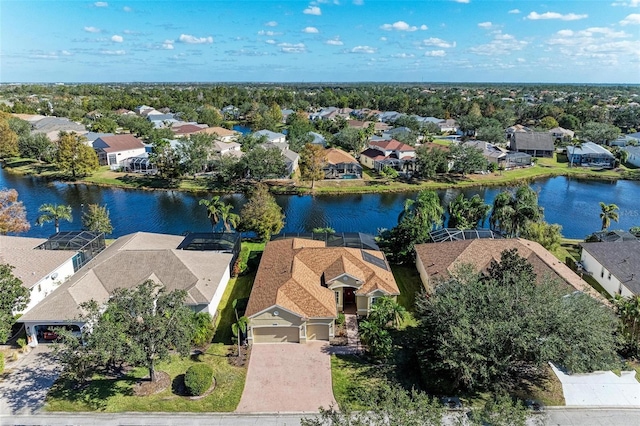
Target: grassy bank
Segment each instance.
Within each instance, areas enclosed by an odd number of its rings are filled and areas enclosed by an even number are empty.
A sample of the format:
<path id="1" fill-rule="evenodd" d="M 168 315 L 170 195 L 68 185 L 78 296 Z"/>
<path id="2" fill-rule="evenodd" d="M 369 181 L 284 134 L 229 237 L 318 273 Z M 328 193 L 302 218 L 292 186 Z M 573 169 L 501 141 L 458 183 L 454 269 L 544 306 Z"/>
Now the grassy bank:
<path id="1" fill-rule="evenodd" d="M 624 179 L 640 180 L 640 170 L 622 166 L 615 170 L 592 169 L 581 167 L 570 167 L 564 156 L 560 155 L 553 158 L 539 158 L 535 166 L 507 171 L 485 174 L 456 175 L 452 174 L 442 175 L 433 180 L 426 181 L 418 180 L 409 182 L 398 179 L 389 181 L 381 179 L 373 172 L 366 169 L 361 180 L 325 180 L 316 182 L 312 192 L 310 182 L 288 181 L 271 181 L 273 192 L 282 193 L 352 194 L 361 193 L 404 192 L 431 189 L 464 188 L 482 186 L 503 186 L 516 185 L 538 179 L 557 176 L 565 176 L 588 179 L 607 179 L 611 180 Z M 133 173 L 114 172 L 105 166 L 90 176 L 72 181 L 89 184 L 133 189 L 156 190 L 176 190 L 188 192 L 237 192 L 244 190 L 245 184 L 223 185 L 207 177 L 169 179 Z M 13 173 L 36 176 L 51 180 L 69 181 L 70 177 L 57 172 L 53 166 L 30 159 L 13 159 L 5 162 L 5 169 Z"/>

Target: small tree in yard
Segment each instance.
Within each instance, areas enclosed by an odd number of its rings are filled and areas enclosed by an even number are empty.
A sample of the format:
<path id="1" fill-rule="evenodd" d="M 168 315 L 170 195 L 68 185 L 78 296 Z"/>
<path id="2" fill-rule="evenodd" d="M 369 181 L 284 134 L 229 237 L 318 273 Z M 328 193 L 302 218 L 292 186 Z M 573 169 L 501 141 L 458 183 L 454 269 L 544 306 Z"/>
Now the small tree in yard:
<path id="1" fill-rule="evenodd" d="M 38 209 L 41 214 L 38 218 L 36 222 L 38 225 L 42 226 L 46 223 L 50 222 L 54 222 L 55 230 L 56 233 L 60 232 L 59 224 L 62 219 L 71 223 L 73 219 L 71 206 L 66 205 L 48 204 L 44 204 Z"/>
<path id="2" fill-rule="evenodd" d="M 109 234 L 114 230 L 109 216 L 109 211 L 106 206 L 101 206 L 97 204 L 89 204 L 87 211 L 83 213 L 82 219 L 83 227 L 88 230 L 94 232 L 100 232 L 105 234 Z"/>
<path id="3" fill-rule="evenodd" d="M 299 166 L 302 180 L 312 182 L 311 188 L 314 189 L 315 181 L 324 179 L 325 175 L 324 168 L 327 160 L 325 151 L 323 147 L 319 145 L 310 144 L 306 144 L 300 153 L 300 157 Z"/>
<path id="4" fill-rule="evenodd" d="M 84 137 L 72 132 L 72 133 L 61 132 L 57 151 L 55 157 L 54 163 L 59 170 L 66 173 L 71 173 L 73 178 L 85 176 L 90 174 L 99 168 L 99 163 L 97 154 L 92 148 L 84 144 Z"/>
<path id="5" fill-rule="evenodd" d="M 14 313 L 23 310 L 29 302 L 30 298 L 29 291 L 23 284 L 21 280 L 13 275 L 12 271 L 13 267 L 7 264 L 0 264 L 0 343 L 4 343 L 10 336 L 11 328 L 15 321 Z"/>
<path id="6" fill-rule="evenodd" d="M 241 357 L 241 347 L 244 340 L 243 335 L 245 335 L 247 331 L 248 321 L 250 320 L 245 316 L 237 318 L 237 321 L 231 325 L 232 332 L 233 336 L 237 339 L 238 349 L 238 356 Z"/>
<path id="7" fill-rule="evenodd" d="M 243 232 L 252 231 L 256 233 L 261 240 L 268 241 L 272 234 L 277 234 L 284 226 L 284 214 L 272 195 L 270 194 L 266 185 L 259 184 L 250 196 L 248 201 L 241 210 L 238 231 Z"/>
<path id="8" fill-rule="evenodd" d="M 30 225 L 26 218 L 26 211 L 22 202 L 18 201 L 18 192 L 14 189 L 4 189 L 0 191 L 0 235 L 5 235 L 10 232 L 15 233 L 25 232 L 29 230 Z"/>

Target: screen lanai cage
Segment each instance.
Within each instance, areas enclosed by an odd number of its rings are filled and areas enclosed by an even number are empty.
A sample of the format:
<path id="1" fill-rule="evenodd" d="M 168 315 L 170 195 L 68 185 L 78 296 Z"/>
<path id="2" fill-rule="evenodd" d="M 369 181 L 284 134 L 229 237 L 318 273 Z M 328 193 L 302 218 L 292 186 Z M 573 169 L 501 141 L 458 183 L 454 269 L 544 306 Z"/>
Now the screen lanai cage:
<path id="1" fill-rule="evenodd" d="M 100 233 L 87 231 L 67 231 L 63 232 L 59 232 L 49 237 L 47 241 L 36 247 L 36 249 L 51 250 L 66 250 L 79 252 L 73 259 L 74 272 L 78 270 L 106 247 L 105 242 L 104 233 Z"/>

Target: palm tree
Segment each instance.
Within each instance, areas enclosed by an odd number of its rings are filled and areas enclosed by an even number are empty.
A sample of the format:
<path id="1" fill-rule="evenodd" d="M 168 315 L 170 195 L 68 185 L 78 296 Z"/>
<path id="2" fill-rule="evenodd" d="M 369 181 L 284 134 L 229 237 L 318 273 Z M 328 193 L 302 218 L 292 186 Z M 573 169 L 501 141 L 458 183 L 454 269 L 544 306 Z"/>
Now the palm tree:
<path id="1" fill-rule="evenodd" d="M 441 225 L 444 211 L 439 199 L 437 193 L 433 191 L 423 190 L 418 195 L 415 200 L 409 199 L 405 201 L 404 208 L 398 218 L 398 222 L 402 221 L 406 218 L 417 218 L 423 225 L 429 229 Z"/>
<path id="2" fill-rule="evenodd" d="M 213 196 L 210 200 L 202 199 L 199 201 L 199 205 L 204 205 L 207 210 L 207 216 L 211 223 L 213 229 L 220 220 L 221 210 L 225 205 L 219 196 Z"/>
<path id="3" fill-rule="evenodd" d="M 511 237 L 516 237 L 528 222 L 537 222 L 543 219 L 543 213 L 542 208 L 538 206 L 538 200 L 537 193 L 528 186 L 520 186 L 514 195 L 507 191 L 503 191 L 496 196 L 493 206 L 493 212 L 490 218 L 490 225 L 491 229 L 498 229 L 505 235 Z"/>
<path id="4" fill-rule="evenodd" d="M 231 204 L 224 204 L 219 207 L 219 215 L 226 231 L 229 232 L 231 231 L 231 227 L 236 228 L 240 220 L 240 216 L 238 214 L 232 213 L 233 207 Z"/>
<path id="5" fill-rule="evenodd" d="M 618 223 L 619 219 L 619 216 L 617 212 L 619 208 L 616 204 L 605 204 L 604 202 L 600 202 L 601 211 L 600 216 L 602 223 L 602 230 L 608 229 L 612 220 Z"/>
<path id="6" fill-rule="evenodd" d="M 241 348 L 243 341 L 243 334 L 245 334 L 247 330 L 248 322 L 248 318 L 245 316 L 243 316 L 236 319 L 238 320 L 231 325 L 232 331 L 233 336 L 237 338 L 238 346 L 238 357 L 242 356 L 241 355 Z"/>
<path id="7" fill-rule="evenodd" d="M 72 207 L 67 205 L 48 204 L 44 204 L 40 206 L 39 211 L 42 214 L 37 218 L 36 224 L 42 226 L 46 223 L 53 221 L 55 226 L 55 232 L 58 233 L 60 232 L 59 228 L 59 224 L 60 220 L 65 220 L 71 223 L 73 219 L 72 212 Z"/>
<path id="8" fill-rule="evenodd" d="M 574 153 L 576 149 L 581 149 L 582 147 L 584 142 L 579 139 L 575 138 L 569 143 L 567 148 L 570 146 L 574 148 Z M 569 161 L 570 159 L 570 165 L 568 166 L 572 167 L 573 161 L 573 156 L 570 156 Z M 568 148 L 567 151 L 568 156 L 568 152 Z"/>

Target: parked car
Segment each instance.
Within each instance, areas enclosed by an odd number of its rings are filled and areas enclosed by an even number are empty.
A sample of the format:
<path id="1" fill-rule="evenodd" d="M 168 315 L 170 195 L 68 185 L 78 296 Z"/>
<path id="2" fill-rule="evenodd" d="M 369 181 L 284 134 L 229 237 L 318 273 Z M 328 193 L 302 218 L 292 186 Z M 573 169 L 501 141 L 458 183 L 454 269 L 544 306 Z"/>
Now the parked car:
<path id="1" fill-rule="evenodd" d="M 58 339 L 59 336 L 55 332 L 48 330 L 47 330 L 43 332 L 43 339 L 46 340 L 54 340 Z"/>

